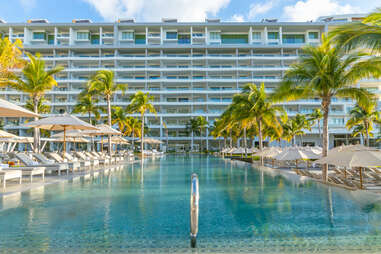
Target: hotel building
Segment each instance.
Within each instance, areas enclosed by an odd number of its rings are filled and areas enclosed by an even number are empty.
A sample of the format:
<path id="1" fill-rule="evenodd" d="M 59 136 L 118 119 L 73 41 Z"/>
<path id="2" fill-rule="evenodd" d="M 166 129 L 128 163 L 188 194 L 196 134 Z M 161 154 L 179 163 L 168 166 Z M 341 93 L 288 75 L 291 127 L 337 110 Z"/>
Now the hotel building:
<path id="1" fill-rule="evenodd" d="M 112 100 L 113 106 L 127 107 L 131 95 L 140 90 L 152 94 L 158 114 L 147 114 L 148 135 L 162 140 L 170 149 L 182 147 L 189 148 L 191 138 L 186 131 L 185 126 L 190 117 L 203 116 L 211 123 L 217 118 L 231 102 L 234 94 L 239 93 L 246 83 L 265 84 L 266 91 L 270 93 L 278 86 L 284 73 L 298 57 L 301 47 L 308 44 L 315 45 L 320 43 L 321 35 L 339 23 L 357 21 L 348 16 L 344 16 L 337 20 L 333 17 L 324 17 L 315 22 L 279 22 L 275 20 L 264 20 L 260 22 L 221 22 L 217 19 L 208 19 L 204 22 L 190 23 L 183 23 L 173 19 L 165 19 L 156 23 L 136 23 L 132 20 L 128 19 L 112 23 L 93 23 L 89 20 L 74 20 L 70 23 L 50 23 L 46 20 L 31 20 L 26 23 L 0 23 L 0 34 L 14 40 L 18 39 L 23 42 L 25 51 L 33 53 L 41 53 L 48 67 L 60 65 L 66 69 L 55 77 L 59 84 L 45 96 L 52 108 L 52 114 L 71 112 L 79 94 L 84 87 L 88 78 L 101 69 L 114 70 L 117 83 L 128 84 L 128 90 L 123 94 L 119 91 Z M 329 122 L 330 138 L 330 146 L 350 140 L 350 132 L 344 127 L 353 103 L 350 99 L 335 99 L 332 104 Z M 311 113 L 321 102 L 317 99 L 282 103 L 289 116 Z M 23 106 L 29 96 L 8 88 L 2 88 L 0 97 Z M 208 131 L 200 137 L 194 137 L 197 146 L 202 141 L 210 150 L 218 148 L 220 142 L 209 136 Z M 17 119 L 6 119 L 4 128 L 23 135 L 26 130 Z M 302 139 L 304 143 L 319 144 L 318 130 L 316 126 Z M 365 86 L 379 94 L 381 89 L 378 82 L 369 80 L 354 85 Z M 84 118 L 87 115 L 77 115 Z M 107 104 L 102 100 L 101 105 Z"/>

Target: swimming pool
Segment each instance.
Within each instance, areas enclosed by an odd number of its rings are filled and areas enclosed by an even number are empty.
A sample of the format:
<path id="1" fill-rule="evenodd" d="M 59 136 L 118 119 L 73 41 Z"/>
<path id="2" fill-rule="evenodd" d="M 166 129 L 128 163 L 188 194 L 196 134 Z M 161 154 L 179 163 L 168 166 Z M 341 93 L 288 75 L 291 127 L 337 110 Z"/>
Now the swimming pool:
<path id="1" fill-rule="evenodd" d="M 197 252 L 245 253 L 304 252 L 344 253 L 373 252 L 381 251 L 381 205 L 365 202 L 358 202 L 344 191 L 309 182 L 290 181 L 279 175 L 270 175 L 253 168 L 248 164 L 212 157 L 194 155 L 196 156 L 167 156 L 160 159 L 148 160 L 144 162 L 143 171 L 140 163 L 129 165 L 121 170 L 74 182 L 57 184 L 23 193 L 21 195 L 3 199 L 0 214 L 0 253 L 141 253 L 167 252 L 194 253 L 189 247 L 189 211 L 190 177 L 194 171 L 199 175 L 200 193 L 199 228 Z"/>

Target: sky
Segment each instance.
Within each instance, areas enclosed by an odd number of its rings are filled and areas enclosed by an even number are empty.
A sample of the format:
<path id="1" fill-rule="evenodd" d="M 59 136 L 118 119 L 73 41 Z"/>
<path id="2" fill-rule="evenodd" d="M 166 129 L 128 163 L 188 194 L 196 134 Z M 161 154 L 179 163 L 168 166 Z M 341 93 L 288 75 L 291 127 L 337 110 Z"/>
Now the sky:
<path id="1" fill-rule="evenodd" d="M 72 19 L 90 19 L 94 22 L 113 22 L 120 18 L 134 18 L 138 22 L 152 22 L 159 21 L 163 18 L 176 18 L 180 21 L 202 21 L 206 18 L 219 18 L 223 21 L 259 21 L 265 18 L 276 18 L 282 21 L 306 21 L 315 20 L 317 17 L 336 14 L 361 13 L 368 13 L 381 6 L 381 0 L 0 0 L 0 18 L 8 22 L 24 22 L 29 19 L 45 18 L 52 22 L 71 22 Z"/>

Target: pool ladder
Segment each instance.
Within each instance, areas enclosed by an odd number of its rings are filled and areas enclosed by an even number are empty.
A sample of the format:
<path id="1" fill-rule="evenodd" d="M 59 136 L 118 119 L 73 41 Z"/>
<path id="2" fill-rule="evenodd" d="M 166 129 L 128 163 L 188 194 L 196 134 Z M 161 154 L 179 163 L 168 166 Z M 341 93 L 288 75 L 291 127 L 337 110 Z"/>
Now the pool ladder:
<path id="1" fill-rule="evenodd" d="M 191 177 L 191 187 L 190 208 L 190 236 L 191 248 L 195 248 L 196 246 L 196 241 L 198 230 L 198 223 L 199 203 L 199 183 L 197 174 L 193 173 Z"/>

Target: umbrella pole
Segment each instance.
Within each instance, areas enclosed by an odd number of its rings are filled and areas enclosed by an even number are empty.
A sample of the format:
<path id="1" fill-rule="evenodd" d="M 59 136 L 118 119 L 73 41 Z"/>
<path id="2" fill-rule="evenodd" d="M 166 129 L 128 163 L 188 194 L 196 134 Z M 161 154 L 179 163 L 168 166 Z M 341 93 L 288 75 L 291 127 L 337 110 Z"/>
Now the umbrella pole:
<path id="1" fill-rule="evenodd" d="M 363 189 L 363 178 L 362 171 L 362 167 L 359 167 L 360 182 L 360 188 Z"/>

